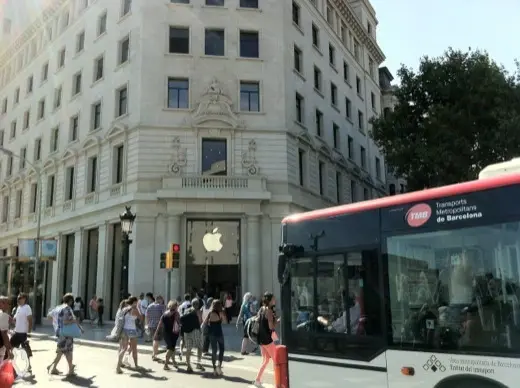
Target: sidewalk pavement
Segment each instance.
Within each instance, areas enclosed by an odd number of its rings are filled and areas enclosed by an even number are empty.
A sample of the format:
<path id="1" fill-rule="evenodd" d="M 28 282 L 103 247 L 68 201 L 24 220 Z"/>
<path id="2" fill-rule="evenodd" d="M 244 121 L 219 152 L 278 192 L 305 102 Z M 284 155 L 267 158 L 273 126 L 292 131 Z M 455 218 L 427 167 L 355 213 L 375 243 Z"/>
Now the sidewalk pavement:
<path id="1" fill-rule="evenodd" d="M 205 372 L 196 371 L 191 374 L 186 373 L 185 359 L 178 363 L 179 369 L 172 368 L 169 372 L 163 370 L 164 357 L 157 362 L 152 361 L 151 357 L 139 354 L 139 364 L 141 368 L 123 368 L 123 374 L 115 374 L 117 352 L 112 350 L 95 348 L 87 346 L 75 346 L 73 355 L 76 366 L 77 376 L 69 377 L 62 374 L 68 370 L 63 359 L 57 368 L 63 373 L 58 375 L 49 375 L 46 368 L 55 356 L 56 345 L 49 341 L 33 338 L 32 345 L 34 356 L 31 360 L 33 375 L 21 378 L 15 384 L 14 388 L 21 388 L 27 385 L 34 385 L 40 388 L 73 388 L 78 387 L 99 388 L 112 387 L 143 388 L 161 388 L 166 386 L 170 388 L 191 388 L 199 386 L 215 386 L 219 388 L 254 388 L 251 384 L 255 377 L 261 362 L 257 357 L 247 357 L 231 354 L 225 355 L 223 367 L 224 376 L 216 378 L 211 375 L 212 370 L 211 362 L 207 357 L 202 360 L 202 364 L 206 368 Z M 273 368 L 270 364 L 264 374 L 265 388 L 275 388 L 272 384 L 274 379 Z M 18 367 L 28 367 L 24 360 L 18 359 Z"/>
<path id="2" fill-rule="evenodd" d="M 107 322 L 101 327 L 91 325 L 90 321 L 86 321 L 81 324 L 85 331 L 81 338 L 73 340 L 76 343 L 100 348 L 111 349 L 117 349 L 119 345 L 106 339 L 114 327 L 114 322 Z M 235 324 L 223 324 L 226 351 L 239 353 L 241 349 L 241 344 L 243 336 L 243 331 L 241 325 L 237 331 Z M 46 321 L 36 327 L 33 331 L 32 336 L 42 339 L 54 340 L 54 330 L 50 321 Z M 152 354 L 152 342 L 145 342 L 144 338 L 138 338 L 138 348 L 140 352 L 147 354 Z"/>

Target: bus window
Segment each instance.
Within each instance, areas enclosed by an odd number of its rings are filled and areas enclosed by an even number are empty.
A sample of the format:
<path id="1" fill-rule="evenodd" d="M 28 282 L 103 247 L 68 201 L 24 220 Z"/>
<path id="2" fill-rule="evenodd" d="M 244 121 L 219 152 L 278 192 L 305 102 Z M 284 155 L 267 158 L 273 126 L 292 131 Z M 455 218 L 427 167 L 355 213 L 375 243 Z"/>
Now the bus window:
<path id="1" fill-rule="evenodd" d="M 292 349 L 320 354 L 344 356 L 352 355 L 352 340 L 359 336 L 366 338 L 372 336 L 382 337 L 382 289 L 378 280 L 379 272 L 377 250 L 364 250 L 340 254 L 290 259 L 289 263 L 290 273 L 290 309 L 291 329 L 286 338 Z"/>
<path id="2" fill-rule="evenodd" d="M 314 314 L 314 262 L 311 258 L 291 259 L 290 271 L 291 291 L 291 324 L 292 330 L 309 330 L 308 326 Z"/>
<path id="3" fill-rule="evenodd" d="M 334 332 L 347 333 L 349 324 L 346 318 L 345 311 L 346 302 L 344 297 L 345 295 L 346 285 L 344 273 L 344 267 L 345 259 L 344 255 L 337 255 L 333 256 L 324 256 L 318 257 L 317 264 L 317 299 L 318 307 L 317 312 L 318 320 L 325 324 L 330 323 L 331 328 Z"/>
<path id="4" fill-rule="evenodd" d="M 520 287 L 520 223 L 515 222 L 452 230 L 394 236 L 387 239 L 390 304 L 394 344 L 402 346 L 449 349 L 480 349 L 491 352 L 502 352 L 512 348 L 520 349 Z"/>

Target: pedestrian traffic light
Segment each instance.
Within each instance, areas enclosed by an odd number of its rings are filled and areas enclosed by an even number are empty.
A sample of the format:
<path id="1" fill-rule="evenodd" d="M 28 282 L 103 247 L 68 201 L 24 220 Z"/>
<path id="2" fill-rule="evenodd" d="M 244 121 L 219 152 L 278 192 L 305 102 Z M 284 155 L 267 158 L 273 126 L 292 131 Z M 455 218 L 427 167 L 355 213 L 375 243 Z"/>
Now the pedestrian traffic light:
<path id="1" fill-rule="evenodd" d="M 166 260 L 167 254 L 165 253 L 161 253 L 160 256 L 160 269 L 166 269 Z"/>
<path id="2" fill-rule="evenodd" d="M 172 268 L 179 268 L 180 266 L 180 245 L 175 243 L 171 245 L 171 249 L 170 250 L 172 258 Z"/>

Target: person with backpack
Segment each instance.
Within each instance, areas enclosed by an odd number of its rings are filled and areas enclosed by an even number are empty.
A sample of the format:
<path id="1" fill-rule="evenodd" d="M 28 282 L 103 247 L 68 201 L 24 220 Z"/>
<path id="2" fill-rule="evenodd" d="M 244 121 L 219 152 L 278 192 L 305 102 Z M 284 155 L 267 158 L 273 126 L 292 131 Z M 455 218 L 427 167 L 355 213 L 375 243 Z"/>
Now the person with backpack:
<path id="1" fill-rule="evenodd" d="M 183 316 L 188 309 L 192 307 L 191 298 L 190 294 L 186 293 L 184 296 L 184 300 L 180 305 L 178 309 L 181 317 Z M 182 362 L 182 354 L 185 348 L 185 345 L 184 336 L 181 330 L 180 342 L 179 351 L 179 358 Z"/>
<path id="2" fill-rule="evenodd" d="M 244 329 L 242 342 L 241 347 L 241 355 L 248 355 L 247 348 L 250 341 L 249 339 L 249 335 L 246 329 L 247 327 L 246 322 L 253 316 L 252 311 L 252 295 L 250 292 L 246 292 L 243 296 L 243 298 L 238 318 L 236 323 L 237 331 L 239 328 L 239 324 L 242 324 Z"/>
<path id="3" fill-rule="evenodd" d="M 164 370 L 170 370 L 169 363 L 171 358 L 174 369 L 178 367 L 174 355 L 176 345 L 180 332 L 180 328 L 181 326 L 179 314 L 177 310 L 179 305 L 177 301 L 169 301 L 166 310 L 161 317 L 158 324 L 155 335 L 156 339 L 160 332 L 166 344 L 167 350 L 165 358 Z"/>
<path id="4" fill-rule="evenodd" d="M 199 307 L 199 300 L 194 298 L 191 302 L 191 307 L 186 309 L 180 319 L 181 323 L 181 335 L 183 336 L 186 349 L 186 355 L 187 373 L 194 373 L 190 362 L 192 349 L 197 349 L 197 360 L 196 369 L 204 372 L 204 368 L 202 365 L 202 361 L 203 339 L 201 328 L 202 323 L 202 313 Z"/>
<path id="5" fill-rule="evenodd" d="M 271 359 L 274 361 L 275 353 L 275 345 L 273 339 L 273 334 L 276 324 L 276 318 L 273 312 L 276 300 L 272 293 L 266 292 L 263 297 L 262 304 L 257 316 L 255 318 L 255 322 L 250 323 L 250 329 L 257 337 L 257 343 L 260 345 L 262 357 L 262 363 L 253 384 L 256 387 L 262 387 L 262 378 L 265 370 Z"/>

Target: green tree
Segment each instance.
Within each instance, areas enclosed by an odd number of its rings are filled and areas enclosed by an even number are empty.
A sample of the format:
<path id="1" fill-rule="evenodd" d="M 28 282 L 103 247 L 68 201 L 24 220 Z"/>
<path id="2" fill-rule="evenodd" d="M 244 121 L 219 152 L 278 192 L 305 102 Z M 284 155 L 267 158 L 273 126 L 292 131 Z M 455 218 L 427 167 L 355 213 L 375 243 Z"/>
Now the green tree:
<path id="1" fill-rule="evenodd" d="M 422 58 L 417 72 L 403 65 L 397 73 L 402 83 L 395 89 L 396 105 L 394 111 L 373 120 L 371 135 L 384 154 L 388 165 L 399 175 L 407 177 L 409 189 L 420 189 L 475 179 L 482 168 L 490 164 L 520 156 L 520 91 L 516 79 L 495 63 L 486 52 L 476 51 L 463 52 L 450 49 L 440 58 Z"/>

